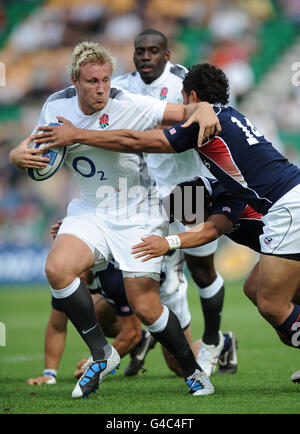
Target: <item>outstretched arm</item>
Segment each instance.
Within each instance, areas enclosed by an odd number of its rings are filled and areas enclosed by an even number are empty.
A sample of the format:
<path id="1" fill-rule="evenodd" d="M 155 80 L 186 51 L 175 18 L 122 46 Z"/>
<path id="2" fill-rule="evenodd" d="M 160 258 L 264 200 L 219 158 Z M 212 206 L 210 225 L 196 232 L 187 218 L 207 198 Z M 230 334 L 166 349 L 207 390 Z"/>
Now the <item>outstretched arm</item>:
<path id="1" fill-rule="evenodd" d="M 43 148 L 44 152 L 54 146 L 69 146 L 75 143 L 78 143 L 109 150 L 126 153 L 137 153 L 141 152 L 154 153 L 176 153 L 165 136 L 162 130 L 158 129 L 145 131 L 139 131 L 126 129 L 105 131 L 89 130 L 76 128 L 72 123 L 61 117 L 57 118 L 64 123 L 57 127 L 51 127 L 45 126 L 40 128 L 45 132 L 40 135 L 36 133 L 33 137 L 37 143 L 44 143 L 51 142 L 51 145 Z"/>
<path id="2" fill-rule="evenodd" d="M 41 126 L 37 129 L 42 132 L 33 136 L 36 143 L 44 143 L 51 142 L 51 145 L 44 148 L 45 151 L 54 146 L 69 146 L 78 143 L 110 150 L 118 152 L 133 153 L 137 152 L 156 153 L 174 153 L 174 151 L 160 129 L 142 132 L 138 131 L 122 129 L 122 130 L 101 131 L 80 129 L 76 128 L 73 124 L 64 118 L 57 116 L 57 119 L 63 123 L 59 126 Z M 180 105 L 168 103 L 164 112 L 163 123 L 169 125 L 173 125 L 180 122 L 188 120 L 183 126 L 184 128 L 194 122 L 200 123 L 198 142 L 202 144 L 202 140 L 212 135 L 221 131 L 220 123 L 211 105 L 205 102 L 186 105 Z"/>
<path id="3" fill-rule="evenodd" d="M 165 125 L 174 125 L 181 122 L 186 121 L 183 125 L 183 128 L 187 127 L 196 121 L 199 125 L 198 142 L 198 147 L 204 141 L 210 137 L 221 132 L 221 126 L 218 118 L 213 108 L 209 103 L 203 101 L 198 103 L 193 103 L 185 105 L 181 105 L 169 103 L 166 106 L 162 123 Z"/>
<path id="4" fill-rule="evenodd" d="M 203 245 L 213 241 L 223 235 L 227 230 L 233 226 L 233 222 L 226 216 L 222 214 L 214 214 L 208 218 L 206 222 L 199 224 L 187 231 L 177 234 L 178 240 L 177 248 L 190 248 Z M 142 242 L 132 247 L 132 254 L 137 258 L 145 257 L 142 262 L 148 261 L 150 259 L 164 255 L 167 251 L 171 250 L 171 246 L 168 240 L 168 237 L 161 237 L 154 235 L 142 239 Z M 170 236 L 174 238 L 174 236 Z"/>

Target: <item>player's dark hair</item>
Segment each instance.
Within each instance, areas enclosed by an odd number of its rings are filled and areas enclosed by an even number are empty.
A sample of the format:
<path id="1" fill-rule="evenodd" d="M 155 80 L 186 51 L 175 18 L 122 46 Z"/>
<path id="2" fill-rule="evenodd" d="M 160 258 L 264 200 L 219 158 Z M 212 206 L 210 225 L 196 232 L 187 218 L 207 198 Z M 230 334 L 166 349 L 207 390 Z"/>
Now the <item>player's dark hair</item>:
<path id="1" fill-rule="evenodd" d="M 157 30 L 153 29 L 149 28 L 151 29 L 147 29 L 138 34 L 135 39 L 134 42 L 136 45 L 136 41 L 139 37 L 147 35 L 155 35 L 160 37 L 162 41 L 162 46 L 164 50 L 167 50 L 168 48 L 168 41 L 166 36 L 161 32 Z"/>
<path id="2" fill-rule="evenodd" d="M 220 104 L 225 105 L 228 103 L 229 99 L 230 88 L 228 79 L 222 70 L 208 63 L 204 63 L 191 66 L 183 81 L 183 88 L 188 96 L 193 89 L 201 101 L 205 101 L 214 104 Z"/>

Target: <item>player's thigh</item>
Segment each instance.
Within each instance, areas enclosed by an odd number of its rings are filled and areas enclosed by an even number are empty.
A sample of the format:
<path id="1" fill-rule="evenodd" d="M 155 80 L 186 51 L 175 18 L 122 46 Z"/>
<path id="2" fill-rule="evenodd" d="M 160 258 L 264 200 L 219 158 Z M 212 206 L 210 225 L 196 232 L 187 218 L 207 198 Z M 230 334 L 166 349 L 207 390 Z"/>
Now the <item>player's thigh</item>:
<path id="1" fill-rule="evenodd" d="M 243 288 L 245 294 L 256 306 L 257 304 L 257 297 L 258 277 L 259 263 L 257 263 L 253 268 L 250 273 L 245 282 Z"/>
<path id="2" fill-rule="evenodd" d="M 298 288 L 297 288 L 296 292 L 293 297 L 292 302 L 298 305 L 300 305 L 300 287 Z"/>
<path id="3" fill-rule="evenodd" d="M 78 275 L 91 268 L 94 264 L 94 256 L 87 244 L 77 237 L 69 234 L 62 234 L 56 238 L 49 252 L 46 264 L 46 271 L 53 273 L 57 270 L 60 272 L 64 269 L 67 273 L 70 270 Z"/>
<path id="4" fill-rule="evenodd" d="M 271 303 L 278 307 L 281 305 L 284 307 L 290 303 L 300 286 L 300 261 L 292 260 L 272 255 L 266 255 L 262 254 L 260 258 L 258 269 L 257 303 L 260 304 L 262 300 L 266 299 Z"/>

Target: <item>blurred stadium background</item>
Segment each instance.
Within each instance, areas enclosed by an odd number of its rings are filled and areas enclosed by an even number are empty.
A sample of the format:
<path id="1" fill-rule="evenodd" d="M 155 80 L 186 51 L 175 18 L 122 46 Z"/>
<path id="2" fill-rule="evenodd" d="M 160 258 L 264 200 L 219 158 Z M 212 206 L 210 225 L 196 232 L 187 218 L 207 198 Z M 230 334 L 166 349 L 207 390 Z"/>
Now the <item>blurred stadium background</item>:
<path id="1" fill-rule="evenodd" d="M 300 139 L 300 125 L 299 121 L 300 103 L 300 65 L 300 0 L 292 0 L 78 0 L 0 0 L 0 67 L 0 144 L 0 283 L 44 281 L 44 263 L 50 243 L 49 226 L 65 215 L 66 203 L 78 193 L 68 168 L 61 170 L 54 178 L 42 183 L 36 183 L 10 165 L 8 159 L 10 149 L 30 134 L 36 124 L 41 107 L 48 95 L 69 85 L 66 69 L 68 58 L 75 44 L 85 40 L 95 41 L 111 50 L 118 60 L 116 75 L 132 70 L 133 39 L 141 30 L 151 27 L 164 32 L 169 39 L 172 62 L 182 64 L 188 67 L 195 63 L 207 61 L 221 67 L 228 76 L 231 84 L 232 104 L 248 115 L 254 124 L 292 161 L 299 165 Z M 246 274 L 257 257 L 247 250 L 222 240 L 217 259 L 217 267 L 227 280 L 238 280 Z"/>

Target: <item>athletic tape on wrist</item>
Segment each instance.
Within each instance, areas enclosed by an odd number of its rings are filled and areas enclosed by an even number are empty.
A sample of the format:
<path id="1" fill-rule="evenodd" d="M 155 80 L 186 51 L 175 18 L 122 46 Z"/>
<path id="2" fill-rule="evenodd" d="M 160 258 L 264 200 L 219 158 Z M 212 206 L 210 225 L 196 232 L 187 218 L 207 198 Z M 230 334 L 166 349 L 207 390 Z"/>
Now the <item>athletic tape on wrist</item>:
<path id="1" fill-rule="evenodd" d="M 170 250 L 174 250 L 177 249 L 181 247 L 181 243 L 180 239 L 178 235 L 172 235 L 165 237 L 169 244 Z"/>

